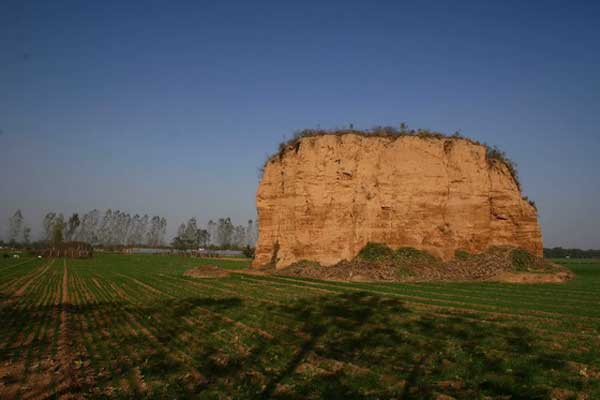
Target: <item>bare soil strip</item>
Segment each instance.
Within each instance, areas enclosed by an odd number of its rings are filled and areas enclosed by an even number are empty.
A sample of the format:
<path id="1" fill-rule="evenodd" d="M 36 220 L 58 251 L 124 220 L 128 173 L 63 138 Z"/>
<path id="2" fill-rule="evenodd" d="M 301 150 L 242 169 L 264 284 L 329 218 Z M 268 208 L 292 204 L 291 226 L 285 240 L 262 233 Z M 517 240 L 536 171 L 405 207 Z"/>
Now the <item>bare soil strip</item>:
<path id="1" fill-rule="evenodd" d="M 36 279 L 44 274 L 54 262 L 53 258 L 50 262 L 45 264 L 25 275 L 16 279 L 16 280 L 10 283 L 9 287 L 7 287 L 7 291 L 13 291 L 12 296 L 22 296 L 25 292 L 25 291 Z"/>
<path id="2" fill-rule="evenodd" d="M 74 389 L 75 384 L 75 380 L 73 376 L 73 361 L 71 351 L 71 340 L 68 325 L 69 292 L 68 275 L 68 269 L 65 258 L 63 268 L 62 291 L 61 301 L 60 324 L 58 335 L 58 349 L 57 356 L 60 367 L 60 379 L 56 388 L 58 397 L 62 398 L 61 394 L 65 394 L 64 398 L 69 398 L 70 391 Z"/>

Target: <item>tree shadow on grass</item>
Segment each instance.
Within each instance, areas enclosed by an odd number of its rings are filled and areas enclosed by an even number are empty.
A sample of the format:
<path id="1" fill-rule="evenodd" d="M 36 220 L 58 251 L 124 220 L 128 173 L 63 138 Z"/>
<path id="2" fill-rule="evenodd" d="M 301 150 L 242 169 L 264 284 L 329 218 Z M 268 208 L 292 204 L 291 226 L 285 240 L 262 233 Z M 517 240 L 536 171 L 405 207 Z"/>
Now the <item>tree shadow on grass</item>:
<path id="1" fill-rule="evenodd" d="M 100 341 L 96 345 L 97 354 L 73 354 L 73 362 L 90 360 L 90 366 L 73 367 L 74 382 L 58 391 L 56 395 L 85 394 L 95 397 L 108 395 L 118 398 L 169 397 L 185 398 L 230 396 L 234 398 L 279 398 L 294 399 L 317 398 L 373 399 L 377 398 L 428 399 L 444 394 L 459 398 L 499 397 L 514 398 L 548 398 L 554 386 L 586 391 L 591 385 L 580 377 L 563 373 L 570 354 L 547 349 L 532 331 L 523 326 L 486 323 L 475 318 L 457 315 L 442 316 L 409 310 L 401 301 L 361 292 L 354 292 L 305 298 L 282 305 L 259 306 L 245 303 L 241 298 L 192 297 L 164 301 L 147 306 L 118 302 L 70 306 L 67 310 L 71 320 L 94 315 L 104 316 L 88 327 Z M 268 329 L 245 316 L 252 313 L 280 316 L 289 323 L 271 325 L 271 337 L 258 329 Z M 140 374 L 146 382 L 161 383 L 145 390 L 132 386 L 128 392 L 113 387 L 115 382 L 129 379 Z M 35 320 L 39 313 L 58 315 L 60 310 L 42 310 L 32 307 L 22 311 L 20 318 Z M 74 343 L 81 341 L 84 334 L 75 324 L 70 324 L 71 336 Z M 144 327 L 141 331 L 131 324 L 132 318 Z M 27 345 L 42 347 L 52 343 L 34 343 Z M 10 333 L 0 326 L 0 334 Z M 4 352 L 1 362 L 9 355 Z"/>
<path id="2" fill-rule="evenodd" d="M 269 381 L 262 393 L 262 397 L 301 398 L 313 397 L 390 398 L 415 399 L 432 398 L 445 394 L 460 398 L 473 398 L 485 396 L 504 396 L 512 398 L 547 398 L 552 388 L 549 382 L 562 386 L 583 388 L 582 382 L 576 382 L 578 377 L 560 376 L 556 371 L 564 368 L 568 355 L 546 349 L 533 332 L 524 327 L 485 323 L 470 318 L 437 316 L 427 313 L 416 313 L 409 310 L 400 301 L 357 292 L 299 301 L 279 309 L 291 315 L 302 324 L 298 334 L 304 339 L 286 365 L 270 377 Z"/>
<path id="3" fill-rule="evenodd" d="M 0 398 L 14 398 L 19 390 L 24 397 L 57 398 L 74 395 L 85 395 L 94 397 L 129 398 L 143 397 L 144 393 L 136 392 L 136 387 L 122 393 L 113 383 L 120 380 L 126 381 L 139 372 L 152 378 L 169 380 L 169 393 L 197 393 L 205 383 L 199 381 L 192 384 L 189 372 L 193 361 L 186 360 L 185 346 L 181 340 L 181 333 L 194 333 L 194 328 L 183 320 L 199 308 L 218 314 L 241 305 L 241 299 L 235 297 L 218 299 L 207 297 L 194 297 L 161 302 L 152 306 L 142 307 L 122 301 L 81 304 L 63 304 L 23 307 L 18 310 L 7 307 L 0 310 L 0 336 L 5 342 L 0 353 Z M 208 335 L 224 327 L 217 317 L 203 323 L 202 335 Z M 41 323 L 48 322 L 48 334 L 40 338 L 36 332 Z M 22 329 L 29 329 L 31 333 L 24 334 Z M 177 383 L 186 383 L 180 389 Z M 66 315 L 63 323 L 61 315 Z M 184 377 L 185 382 L 178 382 Z"/>

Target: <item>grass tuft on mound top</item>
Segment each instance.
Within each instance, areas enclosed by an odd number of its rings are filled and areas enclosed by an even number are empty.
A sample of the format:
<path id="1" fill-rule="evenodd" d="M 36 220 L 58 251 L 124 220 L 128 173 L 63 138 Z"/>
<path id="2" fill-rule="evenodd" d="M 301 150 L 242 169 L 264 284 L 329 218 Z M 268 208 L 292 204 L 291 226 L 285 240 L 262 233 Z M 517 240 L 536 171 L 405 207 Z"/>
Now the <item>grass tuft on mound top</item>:
<path id="1" fill-rule="evenodd" d="M 358 130 L 352 127 L 348 128 L 326 129 L 305 129 L 296 131 L 291 138 L 280 143 L 276 152 L 268 157 L 260 170 L 262 177 L 262 172 L 268 163 L 283 157 L 286 152 L 291 151 L 298 153 L 301 139 L 305 138 L 323 136 L 335 136 L 339 137 L 350 134 L 373 137 L 380 137 L 392 139 L 409 136 L 418 137 L 422 139 L 449 140 L 463 140 L 473 144 L 483 146 L 486 150 L 486 158 L 490 166 L 494 166 L 497 163 L 505 165 L 514 180 L 517 186 L 521 191 L 521 186 L 516 163 L 507 156 L 505 152 L 501 150 L 497 147 L 482 143 L 474 139 L 462 136 L 458 131 L 451 135 L 427 129 L 409 129 L 407 125 L 403 123 L 399 128 L 391 126 L 376 126 L 370 129 Z"/>

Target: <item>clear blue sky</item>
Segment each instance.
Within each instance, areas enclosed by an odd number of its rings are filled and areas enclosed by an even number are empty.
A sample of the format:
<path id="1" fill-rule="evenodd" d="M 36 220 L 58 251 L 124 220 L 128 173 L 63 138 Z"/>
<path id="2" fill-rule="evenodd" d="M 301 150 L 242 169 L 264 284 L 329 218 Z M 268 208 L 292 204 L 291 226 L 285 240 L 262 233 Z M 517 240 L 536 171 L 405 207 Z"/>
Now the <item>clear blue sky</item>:
<path id="1" fill-rule="evenodd" d="M 95 208 L 157 214 L 168 216 L 170 233 L 184 217 L 197 216 L 202 221 L 228 214 L 239 224 L 255 215 L 254 194 L 258 182 L 257 169 L 282 138 L 299 128 L 344 126 L 351 123 L 360 128 L 406 122 L 409 126 L 451 133 L 455 131 L 501 147 L 518 163 L 525 193 L 538 204 L 546 246 L 600 247 L 600 2 L 486 2 L 376 1 L 229 2 L 225 1 L 161 2 L 3 1 L 0 5 L 0 230 L 5 237 L 7 217 L 19 207 L 36 233 L 43 213 L 52 210 L 67 213 Z"/>

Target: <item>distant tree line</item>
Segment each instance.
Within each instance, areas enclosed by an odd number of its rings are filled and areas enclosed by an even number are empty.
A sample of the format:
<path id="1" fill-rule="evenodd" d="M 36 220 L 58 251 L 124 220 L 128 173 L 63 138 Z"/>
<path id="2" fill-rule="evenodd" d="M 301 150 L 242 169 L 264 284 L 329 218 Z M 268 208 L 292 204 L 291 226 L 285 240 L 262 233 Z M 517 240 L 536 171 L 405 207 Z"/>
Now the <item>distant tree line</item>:
<path id="1" fill-rule="evenodd" d="M 73 213 L 67 220 L 62 213 L 50 212 L 44 215 L 42 222 L 42 232 L 40 240 L 36 245 L 47 243 L 58 244 L 64 242 L 83 242 L 96 246 L 112 247 L 117 246 L 142 246 L 157 247 L 167 245 L 166 240 L 167 221 L 165 217 L 135 214 L 109 209 L 103 212 L 95 209 L 83 214 Z M 254 246 L 256 239 L 256 225 L 249 219 L 246 225 L 234 225 L 228 216 L 215 221 L 210 220 L 205 228 L 198 225 L 197 218 L 192 218 L 178 227 L 177 234 L 171 244 L 178 249 L 216 248 L 225 249 L 241 249 Z M 8 244 L 12 246 L 20 245 L 27 246 L 31 245 L 31 228 L 26 225 L 22 210 L 18 210 L 9 218 L 8 235 Z"/>
<path id="2" fill-rule="evenodd" d="M 43 231 L 42 240 L 53 241 L 53 235 L 62 231 L 65 241 L 79 241 L 98 246 L 139 245 L 160 246 L 165 244 L 167 221 L 165 217 L 157 216 L 141 215 L 137 214 L 133 215 L 117 210 L 108 209 L 104 212 L 95 209 L 80 215 L 74 212 L 66 221 L 62 213 L 49 212 L 45 215 L 42 223 Z"/>
<path id="3" fill-rule="evenodd" d="M 176 235 L 172 243 L 173 247 L 180 249 L 195 249 L 199 248 L 220 249 L 242 249 L 254 246 L 256 239 L 256 229 L 253 220 L 248 220 L 247 225 L 234 225 L 229 217 L 224 218 L 219 218 L 216 222 L 211 219 L 208 223 L 206 229 L 199 228 L 196 218 L 190 218 L 187 223 L 182 223 L 179 227 Z"/>
<path id="4" fill-rule="evenodd" d="M 565 257 L 581 259 L 582 258 L 600 258 L 600 250 L 588 249 L 590 250 L 585 250 L 574 248 L 569 248 L 555 247 L 553 248 L 544 248 L 544 257 L 549 258 L 567 258 Z"/>

